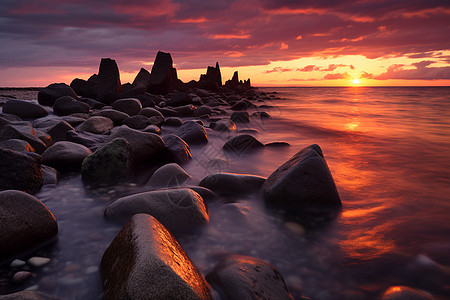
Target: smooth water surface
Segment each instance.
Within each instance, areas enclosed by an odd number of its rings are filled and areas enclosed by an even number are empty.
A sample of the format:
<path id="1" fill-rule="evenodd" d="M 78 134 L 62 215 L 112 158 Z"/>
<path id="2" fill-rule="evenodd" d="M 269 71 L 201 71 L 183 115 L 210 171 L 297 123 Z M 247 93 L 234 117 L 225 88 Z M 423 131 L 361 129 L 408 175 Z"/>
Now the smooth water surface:
<path id="1" fill-rule="evenodd" d="M 253 117 L 248 127 L 258 130 L 257 138 L 263 142 L 286 141 L 292 145 L 287 148 L 267 148 L 259 152 L 238 157 L 222 152 L 222 146 L 231 135 L 208 131 L 210 141 L 207 146 L 190 148 L 195 159 L 182 167 L 194 177 L 189 185 L 195 185 L 208 174 L 223 171 L 269 176 L 276 168 L 305 146 L 315 143 L 321 146 L 339 191 L 343 205 L 342 213 L 319 228 L 310 229 L 267 209 L 259 195 L 237 197 L 209 203 L 210 223 L 195 235 L 176 236 L 200 271 L 206 275 L 223 256 L 230 254 L 243 254 L 263 259 L 274 265 L 283 275 L 290 291 L 296 297 L 304 295 L 313 299 L 377 299 L 387 287 L 394 285 L 406 285 L 428 291 L 440 300 L 450 297 L 450 97 L 450 88 L 380 88 L 354 87 L 349 88 L 283 88 L 266 90 L 277 91 L 279 99 L 256 103 L 274 106 L 265 109 L 272 117 L 263 121 Z M 64 177 L 58 186 L 45 188 L 36 196 L 44 202 L 55 215 L 60 228 L 59 241 L 39 253 L 52 259 L 52 263 L 36 273 L 35 277 L 16 289 L 31 288 L 67 299 L 101 299 L 101 290 L 98 269 L 102 254 L 119 230 L 119 226 L 104 220 L 102 211 L 109 202 L 121 196 L 143 190 L 133 183 L 102 189 L 90 189 L 82 184 L 79 174 Z"/>

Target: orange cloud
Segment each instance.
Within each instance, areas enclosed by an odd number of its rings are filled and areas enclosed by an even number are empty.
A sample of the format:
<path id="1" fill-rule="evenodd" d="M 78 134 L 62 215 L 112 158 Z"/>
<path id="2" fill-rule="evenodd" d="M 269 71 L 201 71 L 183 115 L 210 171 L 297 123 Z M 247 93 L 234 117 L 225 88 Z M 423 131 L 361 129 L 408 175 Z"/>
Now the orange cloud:
<path id="1" fill-rule="evenodd" d="M 213 34 L 215 35 L 210 35 L 210 38 L 215 39 L 250 39 L 251 37 L 251 35 L 249 34 Z"/>

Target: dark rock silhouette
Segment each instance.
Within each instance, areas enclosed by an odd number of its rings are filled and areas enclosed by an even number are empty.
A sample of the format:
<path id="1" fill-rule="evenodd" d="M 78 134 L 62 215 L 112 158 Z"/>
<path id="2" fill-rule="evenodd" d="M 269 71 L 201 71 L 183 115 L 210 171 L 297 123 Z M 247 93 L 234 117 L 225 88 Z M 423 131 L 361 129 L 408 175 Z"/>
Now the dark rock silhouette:
<path id="1" fill-rule="evenodd" d="M 164 95 L 168 93 L 176 84 L 178 80 L 176 71 L 173 67 L 173 62 L 170 53 L 166 53 L 161 51 L 158 51 L 155 61 L 150 74 L 149 83 L 147 91 L 152 94 L 159 94 Z"/>
<path id="2" fill-rule="evenodd" d="M 221 86 L 222 88 L 222 79 L 219 64 L 217 61 L 215 67 L 211 66 L 208 66 L 206 74 L 202 74 L 198 83 L 198 87 L 202 89 L 217 91 Z"/>

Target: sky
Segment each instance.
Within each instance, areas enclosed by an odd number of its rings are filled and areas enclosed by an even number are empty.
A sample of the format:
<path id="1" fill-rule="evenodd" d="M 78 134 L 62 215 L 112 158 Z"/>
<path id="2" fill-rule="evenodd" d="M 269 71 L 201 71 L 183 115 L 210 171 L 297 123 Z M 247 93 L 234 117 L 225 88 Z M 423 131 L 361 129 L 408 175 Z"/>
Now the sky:
<path id="1" fill-rule="evenodd" d="M 131 82 L 141 67 L 150 70 L 158 50 L 171 53 L 179 78 L 185 82 L 198 79 L 208 66 L 219 62 L 224 80 L 230 79 L 234 71 L 238 70 L 241 79 L 251 78 L 254 86 L 347 86 L 351 85 L 388 86 L 450 85 L 450 0 L 263 0 L 99 0 L 39 0 L 0 0 L 0 87 L 45 86 L 54 82 L 70 83 L 76 77 L 86 79 L 97 72 L 100 59 L 104 57 L 115 59 L 120 69 L 122 82 Z"/>

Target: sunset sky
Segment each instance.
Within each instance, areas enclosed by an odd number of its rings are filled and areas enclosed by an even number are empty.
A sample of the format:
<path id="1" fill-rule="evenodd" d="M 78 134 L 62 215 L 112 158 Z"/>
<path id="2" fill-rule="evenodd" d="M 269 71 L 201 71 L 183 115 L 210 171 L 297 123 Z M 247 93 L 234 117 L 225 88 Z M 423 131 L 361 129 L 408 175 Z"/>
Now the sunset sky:
<path id="1" fill-rule="evenodd" d="M 121 72 L 122 83 L 131 82 L 141 67 L 150 70 L 158 50 L 171 53 L 180 79 L 186 82 L 193 79 L 197 80 L 207 67 L 219 61 L 224 80 L 229 79 L 234 71 L 238 69 L 241 80 L 250 77 L 254 86 L 349 86 L 357 78 L 361 85 L 450 85 L 450 0 L 346 0 L 342 1 L 320 0 L 218 0 L 214 1 L 196 0 L 101 0 L 62 0 L 58 1 L 0 0 L 0 87 L 45 86 L 54 82 L 70 83 L 74 77 L 86 79 L 98 70 L 100 59 L 105 56 L 115 59 Z"/>

